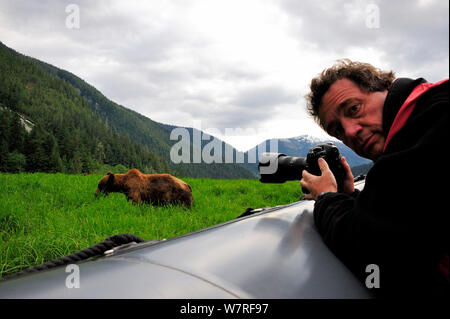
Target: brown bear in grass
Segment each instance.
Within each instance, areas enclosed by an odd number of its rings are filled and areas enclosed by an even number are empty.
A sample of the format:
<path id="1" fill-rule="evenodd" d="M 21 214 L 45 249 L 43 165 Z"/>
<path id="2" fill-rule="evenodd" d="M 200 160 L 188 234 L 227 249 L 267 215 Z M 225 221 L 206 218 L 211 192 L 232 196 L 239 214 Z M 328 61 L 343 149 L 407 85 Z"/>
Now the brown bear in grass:
<path id="1" fill-rule="evenodd" d="M 182 204 L 190 208 L 193 200 L 192 190 L 189 184 L 169 174 L 144 174 L 136 169 L 132 169 L 124 174 L 115 174 L 109 173 L 98 183 L 98 187 L 95 193 L 97 196 L 101 191 L 106 195 L 111 192 L 117 192 L 124 193 L 129 201 L 130 199 L 135 203 L 149 203 L 153 205 L 176 204 Z"/>

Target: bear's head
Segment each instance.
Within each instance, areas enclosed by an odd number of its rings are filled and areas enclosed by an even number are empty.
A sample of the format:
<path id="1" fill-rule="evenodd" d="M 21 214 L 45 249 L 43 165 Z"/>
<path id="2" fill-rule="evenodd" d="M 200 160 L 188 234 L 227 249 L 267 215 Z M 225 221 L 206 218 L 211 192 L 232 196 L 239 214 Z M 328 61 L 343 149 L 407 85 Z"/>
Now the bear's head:
<path id="1" fill-rule="evenodd" d="M 114 191 L 114 174 L 108 171 L 107 176 L 106 176 L 100 180 L 99 184 L 98 182 L 98 187 L 95 193 L 96 197 L 97 196 L 101 193 L 105 194 L 103 195 L 108 195 L 110 191 L 111 192 Z"/>

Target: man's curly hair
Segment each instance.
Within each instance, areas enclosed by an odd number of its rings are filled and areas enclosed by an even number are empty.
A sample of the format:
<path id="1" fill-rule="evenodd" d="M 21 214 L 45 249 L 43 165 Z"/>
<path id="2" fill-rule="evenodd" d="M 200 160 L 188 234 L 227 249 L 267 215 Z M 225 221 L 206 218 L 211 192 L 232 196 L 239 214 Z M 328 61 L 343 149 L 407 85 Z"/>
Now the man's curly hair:
<path id="1" fill-rule="evenodd" d="M 341 79 L 346 78 L 354 82 L 362 91 L 371 92 L 383 91 L 389 88 L 395 78 L 394 72 L 390 71 L 382 71 L 367 63 L 357 62 L 346 59 L 340 59 L 336 64 L 320 73 L 318 77 L 312 79 L 310 86 L 310 93 L 305 96 L 307 103 L 307 111 L 322 128 L 324 127 L 319 117 L 319 109 L 322 103 L 322 99 L 325 94 L 333 83 Z"/>

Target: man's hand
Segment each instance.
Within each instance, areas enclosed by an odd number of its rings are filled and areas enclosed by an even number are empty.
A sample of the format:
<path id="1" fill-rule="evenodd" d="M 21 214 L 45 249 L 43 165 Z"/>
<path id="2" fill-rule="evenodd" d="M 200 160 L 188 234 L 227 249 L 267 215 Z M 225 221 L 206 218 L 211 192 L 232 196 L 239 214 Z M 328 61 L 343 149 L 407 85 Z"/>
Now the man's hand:
<path id="1" fill-rule="evenodd" d="M 335 178 L 327 163 L 323 158 L 319 158 L 318 163 L 321 170 L 322 176 L 316 176 L 311 174 L 305 170 L 302 173 L 302 179 L 300 182 L 301 186 L 307 188 L 310 192 L 310 194 L 305 194 L 305 199 L 312 199 L 316 200 L 319 195 L 324 192 L 337 192 L 337 183 Z M 345 157 L 341 157 L 341 163 L 346 173 L 343 183 L 343 193 L 350 194 L 354 192 L 354 178 L 350 167 L 346 161 Z"/>
<path id="2" fill-rule="evenodd" d="M 316 176 L 311 174 L 304 169 L 302 173 L 302 178 L 300 182 L 301 186 L 308 189 L 310 193 L 305 195 L 306 199 L 312 199 L 316 200 L 319 195 L 324 192 L 337 192 L 337 183 L 335 178 L 327 163 L 323 158 L 319 158 L 318 162 L 321 172 L 321 176 Z"/>
<path id="3" fill-rule="evenodd" d="M 346 173 L 346 175 L 343 182 L 343 193 L 350 194 L 352 194 L 354 191 L 354 178 L 350 167 L 346 161 L 347 160 L 343 157 L 341 157 L 341 163 Z"/>

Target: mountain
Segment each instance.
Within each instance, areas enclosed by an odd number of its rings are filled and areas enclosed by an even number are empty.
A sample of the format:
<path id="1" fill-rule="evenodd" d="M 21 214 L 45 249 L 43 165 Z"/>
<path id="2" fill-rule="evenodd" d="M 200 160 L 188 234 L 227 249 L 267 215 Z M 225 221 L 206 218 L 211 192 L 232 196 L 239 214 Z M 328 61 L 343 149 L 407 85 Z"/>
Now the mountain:
<path id="1" fill-rule="evenodd" d="M 202 160 L 208 160 L 206 159 L 214 160 L 220 163 L 227 163 L 222 165 L 229 165 L 228 163 L 235 163 L 234 165 L 238 167 L 242 167 L 247 171 L 248 171 L 253 175 L 249 178 L 259 178 L 259 174 L 252 163 L 248 163 L 245 158 L 245 153 L 238 151 L 231 145 L 214 136 L 194 128 L 188 127 L 182 127 L 165 124 L 163 125 L 172 132 L 177 129 L 185 130 L 191 144 L 190 154 L 191 160 L 192 163 L 197 155 L 197 161 L 201 154 L 203 156 Z M 213 163 L 208 165 L 213 168 L 217 164 Z"/>
<path id="2" fill-rule="evenodd" d="M 365 168 L 370 169 L 372 161 L 368 159 L 359 156 L 355 152 L 340 141 L 323 139 L 307 135 L 298 136 L 298 137 L 274 139 L 267 140 L 258 145 L 246 152 L 246 158 L 248 158 L 249 154 L 255 154 L 257 161 L 263 152 L 271 152 L 282 153 L 289 156 L 300 157 L 305 157 L 311 148 L 318 144 L 322 144 L 330 142 L 334 143 L 337 147 L 341 155 L 344 156 L 352 169 L 364 165 L 366 165 L 357 171 L 355 176 L 360 174 L 365 171 Z M 257 172 L 257 162 L 250 167 L 255 172 Z M 270 144 L 277 145 L 277 149 L 273 149 Z"/>
<path id="3" fill-rule="evenodd" d="M 213 136 L 208 135 L 193 128 L 185 128 L 156 122 L 140 114 L 110 100 L 94 87 L 72 73 L 36 59 L 25 56 L 0 43 L 0 153 L 0 171 L 36 171 L 82 173 L 88 173 L 100 167 L 119 167 L 123 169 L 135 167 L 147 173 L 166 172 L 179 176 L 221 178 L 258 178 L 257 164 L 260 153 L 266 151 L 260 145 L 269 145 L 270 139 L 244 153 L 239 152 L 230 145 Z M 278 139 L 278 152 L 293 156 L 305 156 L 312 146 L 326 141 L 305 135 L 292 138 Z M 359 157 L 341 142 L 334 142 L 352 167 L 370 163 L 370 161 Z M 187 160 L 179 163 L 171 157 L 177 157 L 179 152 L 173 152 L 181 143 L 176 133 L 171 140 L 171 133 L 180 131 L 187 136 L 183 151 L 188 154 Z"/>
<path id="4" fill-rule="evenodd" d="M 90 172 L 94 168 L 104 165 L 115 166 L 135 167 L 145 172 L 167 172 L 180 176 L 222 178 L 256 178 L 255 174 L 240 164 L 230 163 L 196 163 L 192 164 L 186 163 L 174 164 L 170 158 L 170 150 L 177 140 L 170 140 L 171 129 L 110 100 L 99 91 L 74 74 L 33 58 L 25 56 L 9 48 L 0 42 L 0 95 L 1 115 L 4 120 L 0 130 L 0 146 L 5 154 L 0 159 L 0 171 L 44 171 L 55 172 L 60 171 L 73 173 Z M 13 146 L 14 137 L 11 133 L 11 128 L 24 118 L 36 124 L 30 134 L 20 133 L 24 138 L 20 147 Z M 50 159 L 53 164 L 49 165 L 43 164 Z M 189 148 L 195 148 L 191 143 Z"/>
<path id="5" fill-rule="evenodd" d="M 354 177 L 356 177 L 360 175 L 366 175 L 371 168 L 372 168 L 373 164 L 373 162 L 371 162 L 367 164 L 364 164 L 352 167 L 352 172 Z"/>
<path id="6" fill-rule="evenodd" d="M 130 137 L 133 140 L 146 147 L 151 151 L 165 159 L 172 172 L 178 175 L 193 177 L 226 178 L 255 178 L 255 174 L 251 171 L 241 165 L 233 163 L 227 163 L 223 160 L 218 163 L 180 163 L 176 164 L 171 161 L 170 154 L 170 150 L 177 141 L 170 139 L 170 133 L 175 126 L 167 125 L 156 122 L 132 110 L 126 108 L 108 99 L 99 91 L 81 79 L 71 73 L 40 61 L 38 61 L 46 70 L 71 84 L 88 103 L 93 111 L 111 128 L 116 132 Z M 191 145 L 191 150 L 197 146 Z"/>
<path id="7" fill-rule="evenodd" d="M 165 171 L 169 169 L 167 161 L 126 136 L 117 133 L 102 122 L 98 115 L 91 111 L 89 104 L 70 84 L 48 72 L 34 59 L 22 55 L 0 43 L 0 153 L 0 171 L 17 172 L 23 171 L 32 172 L 40 171 L 50 172 L 87 173 L 101 166 L 110 167 L 120 165 L 124 167 L 136 167 L 144 171 Z M 22 122 L 32 123 L 25 127 Z M 31 129 L 30 133 L 26 128 Z"/>

